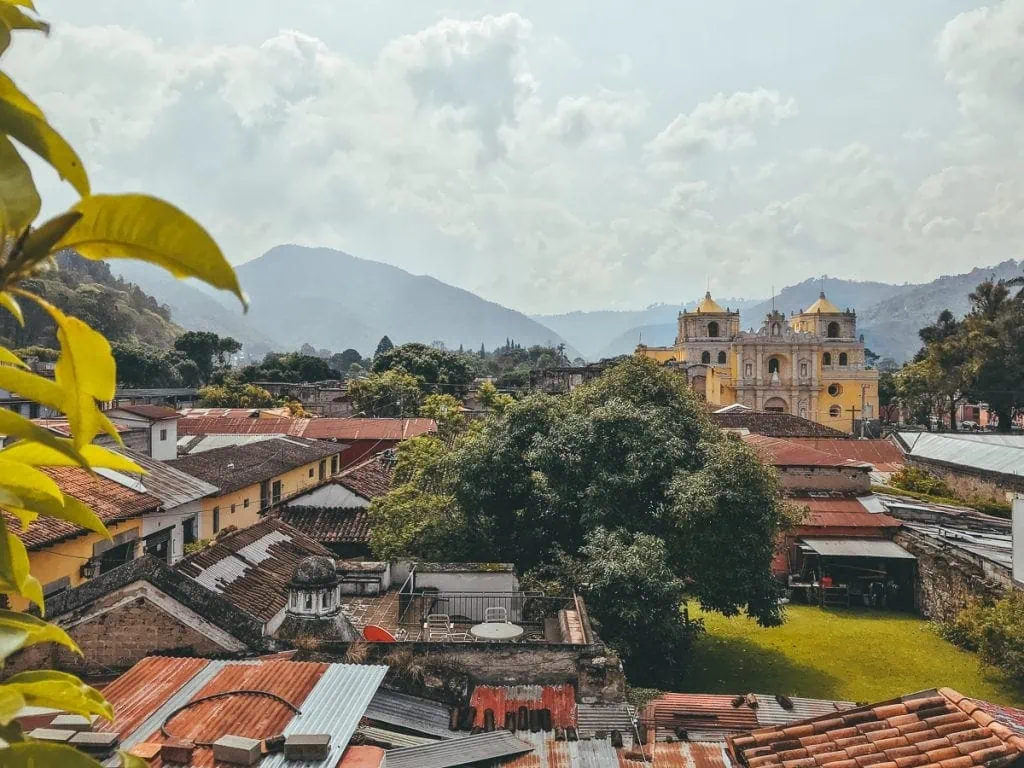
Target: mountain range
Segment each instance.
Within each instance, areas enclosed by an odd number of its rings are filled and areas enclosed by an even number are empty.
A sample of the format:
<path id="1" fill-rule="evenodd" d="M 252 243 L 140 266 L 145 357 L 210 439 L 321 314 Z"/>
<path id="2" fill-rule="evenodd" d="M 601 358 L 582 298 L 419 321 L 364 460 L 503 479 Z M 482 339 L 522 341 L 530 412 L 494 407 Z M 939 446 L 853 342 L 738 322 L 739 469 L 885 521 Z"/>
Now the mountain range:
<path id="1" fill-rule="evenodd" d="M 239 339 L 249 355 L 296 349 L 306 343 L 336 352 L 351 347 L 368 356 L 385 334 L 395 343 L 441 341 L 449 348 L 478 349 L 482 343 L 488 350 L 503 345 L 510 337 L 523 346 L 564 344 L 566 340 L 549 328 L 523 314 L 427 276 L 416 276 L 394 266 L 355 257 L 337 250 L 281 244 L 260 257 L 237 267 L 238 276 L 252 304 L 246 316 L 231 297 L 192 283 L 175 281 L 154 268 L 133 261 L 116 264 L 125 279 L 131 280 L 169 306 L 173 318 L 188 329 L 210 330 Z M 571 358 L 580 354 L 568 343 L 566 351 Z"/>
<path id="2" fill-rule="evenodd" d="M 844 309 L 849 308 L 857 312 L 858 333 L 863 334 L 866 345 L 875 353 L 902 362 L 913 356 L 920 346 L 917 329 L 934 321 L 941 311 L 948 308 L 960 317 L 970 309 L 968 294 L 986 278 L 1005 279 L 1021 275 L 1022 262 L 1009 260 L 994 266 L 980 267 L 963 274 L 942 277 L 926 283 L 896 285 L 880 282 L 856 281 L 833 278 L 812 278 L 782 289 L 775 297 L 756 301 L 714 298 L 721 305 L 740 310 L 742 328 L 758 328 L 773 306 L 787 315 L 809 307 L 823 290 L 831 302 Z M 684 308 L 692 309 L 696 302 L 675 306 L 660 305 L 636 312 L 577 312 L 559 315 L 535 315 L 535 319 L 565 337 L 592 360 L 631 353 L 640 340 L 654 347 L 673 344 L 677 331 L 676 315 Z"/>
<path id="3" fill-rule="evenodd" d="M 566 344 L 567 354 L 594 360 L 632 352 L 639 340 L 651 345 L 669 345 L 675 338 L 678 312 L 695 307 L 695 300 L 676 305 L 660 304 L 640 310 L 618 311 L 600 310 L 529 316 L 428 276 L 416 276 L 396 267 L 356 257 L 334 249 L 281 245 L 236 269 L 252 304 L 246 316 L 227 294 L 212 292 L 204 286 L 175 280 L 144 264 L 117 261 L 114 266 L 125 277 L 169 307 L 173 320 L 188 329 L 213 330 L 240 340 L 250 355 L 294 349 L 306 343 L 335 351 L 350 347 L 371 355 L 381 337 L 387 334 L 395 343 L 443 341 L 448 348 L 496 348 L 510 338 L 525 346 Z M 743 328 L 757 328 L 773 306 L 788 314 L 810 306 L 822 290 L 835 305 L 857 310 L 859 331 L 873 352 L 903 362 L 920 347 L 917 330 L 947 308 L 960 316 L 969 310 L 968 294 L 985 278 L 1009 278 L 1021 274 L 1021 262 L 1010 261 L 927 282 L 900 285 L 833 278 L 811 278 L 782 289 L 772 298 L 715 298 L 721 305 L 740 310 Z"/>

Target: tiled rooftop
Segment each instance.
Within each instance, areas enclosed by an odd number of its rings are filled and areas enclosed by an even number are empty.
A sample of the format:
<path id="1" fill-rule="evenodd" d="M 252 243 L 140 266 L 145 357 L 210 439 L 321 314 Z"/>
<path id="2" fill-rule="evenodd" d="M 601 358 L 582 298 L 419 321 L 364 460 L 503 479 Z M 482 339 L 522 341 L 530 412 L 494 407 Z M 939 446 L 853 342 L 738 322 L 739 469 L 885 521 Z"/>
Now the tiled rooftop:
<path id="1" fill-rule="evenodd" d="M 849 439 L 850 436 L 845 433 L 792 414 L 750 410 L 739 412 L 710 414 L 711 420 L 723 429 L 746 429 L 751 433 L 783 438 L 798 437 L 841 438 Z"/>
<path id="2" fill-rule="evenodd" d="M 153 421 L 159 421 L 179 418 L 179 414 L 173 408 L 157 405 L 138 404 L 140 405 L 124 405 L 116 406 L 113 410 L 118 410 Z"/>
<path id="3" fill-rule="evenodd" d="M 930 768 L 994 768 L 1008 764 L 1024 752 L 1024 727 L 1010 715 L 1018 711 L 990 714 L 989 708 L 950 689 L 944 688 L 910 695 L 878 704 L 861 707 L 836 715 L 827 715 L 786 726 L 763 728 L 730 739 L 730 750 L 749 768 L 816 768 L 821 765 L 830 768 Z"/>
<path id="4" fill-rule="evenodd" d="M 391 487 L 393 471 L 391 464 L 378 455 L 345 470 L 333 480 L 366 499 L 372 500 L 388 493 Z"/>
<path id="5" fill-rule="evenodd" d="M 104 523 L 111 523 L 125 520 L 158 510 L 162 503 L 154 496 L 128 487 L 108 478 L 77 467 L 47 467 L 41 469 L 54 480 L 62 492 L 87 504 Z M 28 549 L 38 549 L 81 534 L 86 531 L 76 524 L 50 517 L 39 517 L 24 530 L 14 518 L 4 513 L 9 529 L 20 538 Z"/>
<path id="6" fill-rule="evenodd" d="M 178 435 L 229 434 L 281 434 L 323 440 L 331 439 L 344 441 L 363 440 L 399 441 L 437 430 L 433 419 L 419 418 L 313 418 L 266 417 L 258 418 L 242 416 L 189 416 L 179 420 Z"/>
<path id="7" fill-rule="evenodd" d="M 328 508 L 298 507 L 283 509 L 281 514 L 282 520 L 307 536 L 323 544 L 363 544 L 369 541 L 370 526 L 366 508 L 340 509 Z"/>
<path id="8" fill-rule="evenodd" d="M 842 457 L 835 453 L 823 451 L 787 439 L 752 433 L 742 437 L 743 441 L 754 449 L 765 461 L 781 467 L 797 466 L 804 467 L 808 466 L 870 470 L 871 465 L 866 462 Z"/>

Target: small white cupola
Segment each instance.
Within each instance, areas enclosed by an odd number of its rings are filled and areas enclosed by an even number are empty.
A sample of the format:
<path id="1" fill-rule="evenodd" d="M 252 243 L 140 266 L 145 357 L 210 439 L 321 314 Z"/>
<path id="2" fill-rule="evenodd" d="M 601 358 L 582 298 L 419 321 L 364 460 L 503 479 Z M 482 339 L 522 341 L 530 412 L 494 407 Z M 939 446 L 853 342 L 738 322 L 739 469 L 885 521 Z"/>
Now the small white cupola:
<path id="1" fill-rule="evenodd" d="M 327 556 L 312 556 L 302 559 L 296 567 L 289 585 L 289 596 L 287 613 L 293 616 L 307 618 L 329 618 L 337 615 L 341 608 L 339 586 L 339 579 L 334 561 Z"/>

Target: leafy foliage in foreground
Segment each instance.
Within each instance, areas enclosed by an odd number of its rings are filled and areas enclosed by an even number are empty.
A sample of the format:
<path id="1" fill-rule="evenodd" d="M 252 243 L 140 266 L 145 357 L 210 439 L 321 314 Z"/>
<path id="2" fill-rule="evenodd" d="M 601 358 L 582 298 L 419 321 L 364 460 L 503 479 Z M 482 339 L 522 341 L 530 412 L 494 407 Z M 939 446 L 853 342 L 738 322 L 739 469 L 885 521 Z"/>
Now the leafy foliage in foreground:
<path id="1" fill-rule="evenodd" d="M 1019 683 L 1024 683 L 1024 591 L 1014 589 L 1006 597 L 989 604 L 974 602 L 960 613 L 954 622 L 942 626 L 941 631 L 946 639 L 968 650 L 976 651 L 982 661 L 1000 669 Z"/>
<path id="2" fill-rule="evenodd" d="M 54 255 L 72 250 L 88 261 L 116 257 L 137 258 L 165 268 L 177 277 L 194 277 L 243 297 L 236 276 L 213 239 L 191 218 L 164 201 L 143 195 L 93 195 L 82 161 L 36 106 L 7 75 L 0 71 L 0 306 L 6 327 L 24 328 L 26 315 L 44 314 L 52 328 L 58 352 L 53 380 L 33 374 L 10 348 L 0 345 L 0 387 L 66 414 L 73 437 L 62 439 L 10 411 L 0 412 L 0 432 L 17 440 L 0 451 L 0 577 L 0 592 L 45 610 L 41 584 L 30 574 L 27 550 L 10 526 L 27 526 L 41 515 L 64 520 L 110 538 L 102 522 L 82 501 L 64 493 L 40 467 L 54 465 L 112 469 L 141 474 L 143 469 L 123 456 L 91 443 L 101 431 L 119 441 L 117 430 L 98 407 L 115 394 L 116 366 L 110 343 L 100 331 L 111 331 L 104 318 L 82 311 L 99 330 L 37 293 L 62 265 L 79 264 Z M 113 719 L 113 711 L 101 693 L 68 674 L 34 669 L 11 676 L 0 685 L 0 719 L 5 744 L 0 750 L 0 764 L 13 765 L 99 766 L 93 759 L 70 747 L 27 740 L 11 720 L 25 706 L 55 707 L 73 713 Z M 65 631 L 30 614 L 0 609 L 0 662 L 28 646 L 50 641 L 81 652 Z M 42 204 L 23 154 L 25 150 L 36 153 L 82 196 L 70 210 L 34 227 Z M 47 24 L 35 18 L 32 0 L 0 0 L 0 55 L 8 48 L 13 30 L 47 30 Z M 72 310 L 108 309 L 101 300 L 93 304 L 72 304 Z M 15 334 L 22 344 L 49 344 L 50 339 L 25 339 Z M 160 317 L 160 311 L 134 296 L 144 310 Z M 122 765 L 138 765 L 135 759 L 122 755 Z"/>
<path id="3" fill-rule="evenodd" d="M 635 679 L 657 671 L 650 665 L 678 649 L 684 622 L 679 612 L 679 584 L 685 583 L 705 606 L 731 615 L 744 608 L 766 625 L 782 621 L 770 565 L 776 535 L 791 521 L 791 510 L 780 500 L 777 474 L 741 442 L 712 426 L 703 405 L 679 378 L 649 362 L 631 357 L 566 397 L 538 395 L 504 403 L 446 444 L 440 437 L 422 437 L 400 444 L 393 491 L 371 505 L 371 543 L 376 555 L 514 562 L 522 572 L 534 571 L 535 577 L 578 589 L 602 607 L 592 612 L 602 623 L 604 639 L 621 650 Z M 642 586 L 644 613 L 658 625 L 634 631 L 638 574 L 637 562 L 648 572 L 667 578 L 666 587 Z"/>

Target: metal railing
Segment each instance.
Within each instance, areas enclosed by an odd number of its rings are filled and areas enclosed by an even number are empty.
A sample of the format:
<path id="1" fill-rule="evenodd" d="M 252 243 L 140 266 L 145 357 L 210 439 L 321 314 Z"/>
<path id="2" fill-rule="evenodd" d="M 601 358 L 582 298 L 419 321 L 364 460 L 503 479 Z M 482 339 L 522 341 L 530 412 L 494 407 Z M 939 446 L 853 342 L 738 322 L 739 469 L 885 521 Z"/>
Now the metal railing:
<path id="1" fill-rule="evenodd" d="M 412 585 L 407 581 L 399 591 L 399 611 L 398 624 L 408 628 L 421 628 L 429 614 L 446 614 L 455 625 L 470 625 L 484 623 L 488 608 L 504 608 L 509 622 L 525 627 L 543 630 L 546 618 L 556 618 L 561 610 L 575 610 L 574 597 L 549 597 L 540 592 L 446 592 L 426 590 L 412 592 Z"/>

